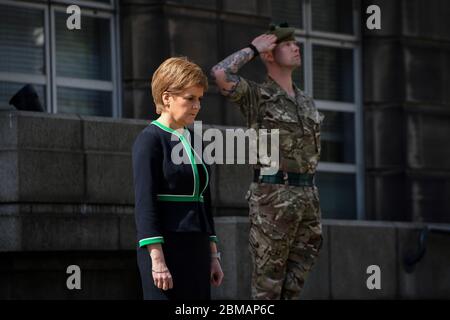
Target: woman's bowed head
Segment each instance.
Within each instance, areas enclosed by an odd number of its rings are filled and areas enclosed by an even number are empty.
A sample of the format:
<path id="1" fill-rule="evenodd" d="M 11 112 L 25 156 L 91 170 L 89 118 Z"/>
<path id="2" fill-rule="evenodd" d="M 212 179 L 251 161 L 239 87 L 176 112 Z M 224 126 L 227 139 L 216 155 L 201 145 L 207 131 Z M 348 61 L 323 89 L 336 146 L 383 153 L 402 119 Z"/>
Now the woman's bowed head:
<path id="1" fill-rule="evenodd" d="M 208 88 L 208 79 L 199 66 L 184 57 L 174 57 L 166 60 L 160 65 L 153 75 L 151 85 L 154 102 L 156 106 L 156 113 L 161 115 L 160 119 L 165 123 L 169 123 L 172 129 L 178 129 L 193 123 L 201 107 L 201 101 L 205 92 Z"/>

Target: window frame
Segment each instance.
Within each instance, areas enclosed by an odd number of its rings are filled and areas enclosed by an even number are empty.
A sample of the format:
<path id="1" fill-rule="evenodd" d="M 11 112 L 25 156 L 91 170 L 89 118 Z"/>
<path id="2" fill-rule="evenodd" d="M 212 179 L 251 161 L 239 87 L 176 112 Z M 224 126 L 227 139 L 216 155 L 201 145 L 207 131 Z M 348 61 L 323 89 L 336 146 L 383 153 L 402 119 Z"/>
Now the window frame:
<path id="1" fill-rule="evenodd" d="M 104 80 L 90 79 L 56 76 L 56 36 L 55 21 L 57 13 L 65 13 L 66 7 L 58 5 L 52 5 L 50 9 L 51 40 L 52 46 L 51 58 L 52 68 L 52 99 L 53 113 L 58 113 L 58 106 L 57 101 L 58 87 L 64 87 L 74 89 L 81 89 L 97 91 L 104 91 L 111 92 L 112 110 L 112 118 L 118 118 L 118 97 L 115 96 L 117 91 L 113 89 L 117 87 L 117 77 L 115 48 L 117 48 L 114 35 L 114 17 L 113 13 L 105 12 L 94 12 L 93 10 L 83 8 L 82 14 L 85 16 L 109 20 L 111 60 L 111 81 Z"/>
<path id="2" fill-rule="evenodd" d="M 119 45 L 120 41 L 119 34 L 119 14 L 118 9 L 114 9 L 117 4 L 117 0 L 110 0 L 110 5 L 96 3 L 92 1 L 72 0 L 53 0 L 48 3 L 44 3 L 24 1 L 0 0 L 0 4 L 9 6 L 36 9 L 42 10 L 44 14 L 44 30 L 45 42 L 44 46 L 45 54 L 45 74 L 41 75 L 5 72 L 0 72 L 0 81 L 15 83 L 27 83 L 45 86 L 45 91 L 46 111 L 50 113 L 58 113 L 57 96 L 57 87 L 64 87 L 76 89 L 85 89 L 97 91 L 106 91 L 111 92 L 112 109 L 111 118 L 120 118 L 122 115 L 122 108 L 121 101 L 122 92 L 120 84 L 121 74 L 121 70 Z M 96 18 L 109 19 L 109 25 L 110 35 L 111 79 L 107 81 L 103 80 L 85 79 L 66 77 L 56 77 L 56 45 L 55 14 L 58 12 L 66 12 L 67 5 L 77 4 L 82 10 L 82 15 Z"/>
<path id="3" fill-rule="evenodd" d="M 305 66 L 303 61 L 302 59 L 303 75 L 303 82 L 304 86 L 303 90 L 308 93 L 307 88 L 308 84 L 307 83 L 307 77 L 306 64 Z M 303 52 L 306 52 L 306 48 L 307 44 L 306 38 L 300 38 L 296 36 L 295 35 L 295 40 L 303 46 Z M 301 54 L 302 54 L 301 50 L 300 53 Z M 296 31 L 297 33 L 297 30 Z M 303 59 L 303 56 L 302 57 Z"/>
<path id="4" fill-rule="evenodd" d="M 311 0 L 303 0 L 304 10 L 308 16 L 306 28 L 307 33 L 312 37 L 320 39 L 320 38 L 327 39 L 333 39 L 351 42 L 358 42 L 360 38 L 359 22 L 359 16 L 360 0 L 352 0 L 353 4 L 352 3 L 353 11 L 352 18 L 353 28 L 354 34 L 348 34 L 333 32 L 322 31 L 313 29 L 312 24 L 312 9 Z"/>
<path id="5" fill-rule="evenodd" d="M 51 0 L 52 4 L 56 5 L 60 4 L 67 8 L 67 6 L 72 5 L 77 5 L 81 7 L 88 8 L 92 8 L 108 10 L 114 10 L 114 8 L 116 0 L 109 0 L 109 4 L 86 0 Z"/>
<path id="6" fill-rule="evenodd" d="M 346 112 L 354 114 L 354 127 L 355 137 L 354 141 L 355 151 L 355 163 L 346 163 L 328 162 L 320 161 L 317 170 L 323 172 L 351 174 L 355 174 L 356 204 L 356 220 L 363 220 L 366 218 L 365 211 L 365 182 L 363 132 L 363 116 L 362 83 L 361 33 L 359 28 L 360 14 L 359 8 L 361 4 L 359 0 L 353 0 L 353 17 L 352 15 L 354 35 L 349 35 L 330 32 L 317 31 L 312 29 L 312 19 L 311 0 L 302 0 L 303 22 L 303 29 L 295 29 L 295 34 L 296 40 L 304 44 L 303 58 L 302 60 L 304 72 L 304 76 L 305 92 L 313 97 L 313 45 L 321 45 L 327 47 L 349 49 L 353 50 L 353 60 L 354 102 L 347 102 L 315 99 L 315 103 L 319 111 L 321 110 L 325 111 Z"/>
<path id="7" fill-rule="evenodd" d="M 48 25 L 49 18 L 48 15 L 48 6 L 40 3 L 33 3 L 19 2 L 11 0 L 0 0 L 0 5 L 4 5 L 13 7 L 33 9 L 38 10 L 43 12 L 44 20 L 43 24 L 45 41 L 44 44 L 44 52 L 45 74 L 41 74 L 41 75 L 16 72 L 6 72 L 0 71 L 0 81 L 4 82 L 25 84 L 28 83 L 34 85 L 44 86 L 46 106 L 47 112 L 49 112 L 49 106 L 51 94 L 50 63 L 50 45 L 48 40 L 50 35 Z"/>

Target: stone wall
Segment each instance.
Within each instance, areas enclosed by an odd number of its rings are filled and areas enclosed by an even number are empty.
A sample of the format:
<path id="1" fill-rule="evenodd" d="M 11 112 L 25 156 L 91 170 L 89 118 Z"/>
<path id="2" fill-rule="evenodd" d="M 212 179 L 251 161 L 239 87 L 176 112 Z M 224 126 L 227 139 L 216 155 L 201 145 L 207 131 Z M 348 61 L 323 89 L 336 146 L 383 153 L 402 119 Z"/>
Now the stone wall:
<path id="1" fill-rule="evenodd" d="M 447 17 L 450 12 L 450 2 L 443 0 L 424 1 L 418 0 L 381 0 L 369 1 L 363 0 L 363 9 L 372 4 L 380 5 L 382 30 L 368 30 L 363 28 L 362 46 L 363 50 L 363 68 L 365 124 L 366 196 L 366 210 L 367 218 L 379 220 L 450 222 L 450 154 L 447 138 L 450 134 L 450 92 L 449 88 L 450 48 L 450 28 Z"/>
<path id="2" fill-rule="evenodd" d="M 29 112 L 0 111 L 0 233 L 0 299 L 139 299 L 141 295 L 135 255 L 136 240 L 135 233 L 131 160 L 131 146 L 136 136 L 148 122 L 144 120 L 119 120 L 71 115 L 53 115 Z M 450 274 L 447 269 L 450 264 L 450 235 L 430 233 L 426 255 L 417 265 L 413 273 L 405 272 L 402 262 L 405 255 L 418 250 L 418 233 L 423 224 L 324 220 L 325 242 L 319 260 L 306 284 L 303 299 L 447 298 L 450 294 Z M 249 298 L 251 265 L 247 245 L 248 228 L 247 207 L 244 196 L 251 178 L 251 168 L 241 165 L 217 165 L 213 167 L 212 184 L 213 205 L 226 279 L 222 287 L 213 291 L 214 298 L 233 299 Z M 82 268 L 82 291 L 70 291 L 66 289 L 66 268 L 74 263 Z M 371 263 L 381 267 L 381 291 L 366 289 L 366 269 Z"/>
<path id="3" fill-rule="evenodd" d="M 68 219 L 62 212 L 59 224 L 45 216 L 39 217 L 39 223 L 24 217 L 16 216 L 16 224 L 23 226 L 22 232 L 17 228 L 4 232 L 8 226 L 3 206 L 0 213 L 0 241 L 3 245 L 0 252 L 0 299 L 141 299 L 142 295 L 134 247 L 134 223 L 132 214 L 126 214 L 123 218 L 130 227 L 124 228 L 110 223 L 112 216 L 95 219 L 91 216 Z M 450 276 L 448 269 L 450 262 L 450 235 L 431 233 L 428 239 L 425 254 L 411 273 L 406 272 L 403 260 L 408 256 L 418 251 L 418 237 L 422 224 L 383 222 L 365 222 L 325 220 L 323 229 L 325 242 L 316 265 L 307 279 L 301 299 L 447 299 L 450 295 Z M 225 278 L 222 287 L 212 289 L 213 299 L 250 299 L 251 264 L 247 242 L 249 225 L 246 217 L 220 217 L 215 220 L 220 241 L 219 246 L 223 256 L 222 262 Z M 68 290 L 66 286 L 68 265 L 78 265 L 81 269 L 81 290 Z M 365 284 L 369 276 L 366 271 L 369 265 L 379 265 L 381 273 L 381 290 L 369 290 Z M 32 236 L 30 240 L 24 241 L 21 249 L 3 244 Z M 103 224 L 101 228 L 89 228 Z M 122 246 L 117 245 L 122 240 Z"/>

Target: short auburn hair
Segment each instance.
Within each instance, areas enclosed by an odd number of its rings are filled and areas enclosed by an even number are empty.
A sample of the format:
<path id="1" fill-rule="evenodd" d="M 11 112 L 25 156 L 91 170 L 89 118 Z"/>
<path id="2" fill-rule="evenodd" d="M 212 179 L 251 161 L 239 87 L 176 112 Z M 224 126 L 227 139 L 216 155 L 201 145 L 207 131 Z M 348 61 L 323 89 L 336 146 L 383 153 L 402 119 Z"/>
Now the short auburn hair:
<path id="1" fill-rule="evenodd" d="M 156 106 L 156 113 L 160 115 L 164 107 L 162 99 L 162 95 L 166 91 L 174 93 L 180 92 L 189 87 L 198 85 L 202 87 L 206 92 L 208 88 L 208 79 L 200 67 L 196 64 L 188 60 L 187 57 L 172 57 L 164 61 L 153 74 L 151 84 L 152 94 L 154 102 Z"/>

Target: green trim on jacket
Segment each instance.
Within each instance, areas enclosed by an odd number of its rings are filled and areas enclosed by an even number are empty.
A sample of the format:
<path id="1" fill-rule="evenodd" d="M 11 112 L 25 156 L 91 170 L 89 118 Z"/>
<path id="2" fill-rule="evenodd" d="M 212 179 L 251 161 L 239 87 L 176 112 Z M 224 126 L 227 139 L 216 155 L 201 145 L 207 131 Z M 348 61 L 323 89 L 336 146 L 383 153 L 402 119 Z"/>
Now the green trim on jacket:
<path id="1" fill-rule="evenodd" d="M 194 183 L 193 195 L 162 194 L 157 194 L 157 199 L 161 201 L 188 202 L 197 202 L 195 201 L 204 202 L 203 193 L 207 188 L 209 181 L 209 175 L 206 167 L 199 156 L 199 158 L 206 174 L 206 182 L 205 186 L 201 192 L 199 192 L 199 175 L 194 155 L 195 151 L 187 140 L 185 136 L 174 130 L 164 125 L 156 120 L 153 120 L 151 124 L 155 125 L 161 129 L 165 131 L 175 135 L 181 141 L 184 148 L 188 155 L 189 160 L 192 168 Z M 186 128 L 183 130 L 187 130 Z"/>
<path id="2" fill-rule="evenodd" d="M 151 244 L 164 243 L 164 238 L 161 236 L 157 236 L 159 237 L 154 237 L 142 239 L 139 242 L 139 247 L 143 247 Z"/>

